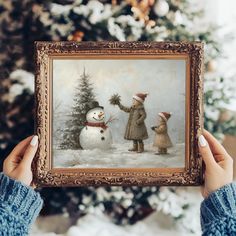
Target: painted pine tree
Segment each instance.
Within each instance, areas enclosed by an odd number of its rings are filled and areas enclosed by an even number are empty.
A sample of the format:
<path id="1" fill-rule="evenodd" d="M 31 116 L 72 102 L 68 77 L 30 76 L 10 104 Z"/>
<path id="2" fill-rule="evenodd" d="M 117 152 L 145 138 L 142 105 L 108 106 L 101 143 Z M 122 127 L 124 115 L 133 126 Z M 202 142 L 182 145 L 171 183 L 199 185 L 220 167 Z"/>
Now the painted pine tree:
<path id="1" fill-rule="evenodd" d="M 73 101 L 74 103 L 72 107 L 72 111 L 67 122 L 66 121 L 66 126 L 64 130 L 63 131 L 63 140 L 60 146 L 63 149 L 80 149 L 81 147 L 79 140 L 79 135 L 86 121 L 86 111 L 88 110 L 90 102 L 95 100 L 95 96 L 93 90 L 93 86 L 91 82 L 90 81 L 90 77 L 85 71 L 85 67 L 83 72 L 78 80 L 78 84 L 75 88 L 75 92 Z"/>

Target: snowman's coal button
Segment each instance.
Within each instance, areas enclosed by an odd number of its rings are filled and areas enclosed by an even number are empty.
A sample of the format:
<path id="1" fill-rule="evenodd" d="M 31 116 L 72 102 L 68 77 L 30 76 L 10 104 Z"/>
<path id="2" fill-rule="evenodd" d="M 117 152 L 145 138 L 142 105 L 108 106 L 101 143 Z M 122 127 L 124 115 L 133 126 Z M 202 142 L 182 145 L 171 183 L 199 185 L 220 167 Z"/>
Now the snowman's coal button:
<path id="1" fill-rule="evenodd" d="M 106 137 L 101 137 L 101 141 L 102 139 L 104 142 L 105 138 Z"/>
<path id="2" fill-rule="evenodd" d="M 100 133 L 104 133 L 104 130 L 100 130 Z"/>

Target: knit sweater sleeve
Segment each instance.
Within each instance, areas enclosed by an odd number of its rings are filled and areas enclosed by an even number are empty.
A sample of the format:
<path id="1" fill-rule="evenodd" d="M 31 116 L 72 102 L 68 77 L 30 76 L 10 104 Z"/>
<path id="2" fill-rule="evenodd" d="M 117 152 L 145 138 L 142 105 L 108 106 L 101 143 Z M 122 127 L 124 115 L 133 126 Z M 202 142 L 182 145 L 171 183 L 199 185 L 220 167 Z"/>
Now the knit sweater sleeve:
<path id="1" fill-rule="evenodd" d="M 222 187 L 216 191 L 210 194 L 201 204 L 201 225 L 203 233 L 203 236 L 211 236 L 215 235 L 219 236 L 224 235 L 236 235 L 236 183 L 232 183 Z"/>
<path id="2" fill-rule="evenodd" d="M 0 232 L 0 236 L 12 236 L 18 235 L 23 236 L 28 235 L 29 226 L 33 223 L 40 211 L 42 207 L 43 202 L 39 194 L 33 190 L 33 188 L 27 186 L 16 180 L 14 180 L 2 173 L 0 173 Z"/>

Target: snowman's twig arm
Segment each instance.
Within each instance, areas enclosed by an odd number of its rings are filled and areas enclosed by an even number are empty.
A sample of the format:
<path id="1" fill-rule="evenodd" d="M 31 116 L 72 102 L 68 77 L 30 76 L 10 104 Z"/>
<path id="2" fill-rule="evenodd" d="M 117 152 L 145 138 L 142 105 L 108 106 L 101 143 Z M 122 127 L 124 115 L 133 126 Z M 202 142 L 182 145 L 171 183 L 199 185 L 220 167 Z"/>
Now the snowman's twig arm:
<path id="1" fill-rule="evenodd" d="M 129 107 L 124 106 L 121 104 L 117 105 L 119 106 L 119 108 L 125 112 L 129 113 L 131 110 L 131 108 Z"/>
<path id="2" fill-rule="evenodd" d="M 106 123 L 107 124 L 113 122 L 114 120 L 118 120 L 116 117 L 110 116 Z"/>

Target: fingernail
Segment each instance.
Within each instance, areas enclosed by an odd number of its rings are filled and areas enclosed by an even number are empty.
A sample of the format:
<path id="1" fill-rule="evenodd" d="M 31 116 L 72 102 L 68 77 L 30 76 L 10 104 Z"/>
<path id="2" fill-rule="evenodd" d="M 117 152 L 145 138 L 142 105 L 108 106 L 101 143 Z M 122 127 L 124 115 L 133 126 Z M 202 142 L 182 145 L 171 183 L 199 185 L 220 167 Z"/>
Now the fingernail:
<path id="1" fill-rule="evenodd" d="M 36 146 L 38 142 L 38 136 L 36 135 L 34 136 L 33 137 L 30 143 L 31 146 Z"/>
<path id="2" fill-rule="evenodd" d="M 207 146 L 207 142 L 204 136 L 202 135 L 200 135 L 199 138 L 199 143 L 201 147 L 203 147 Z"/>

